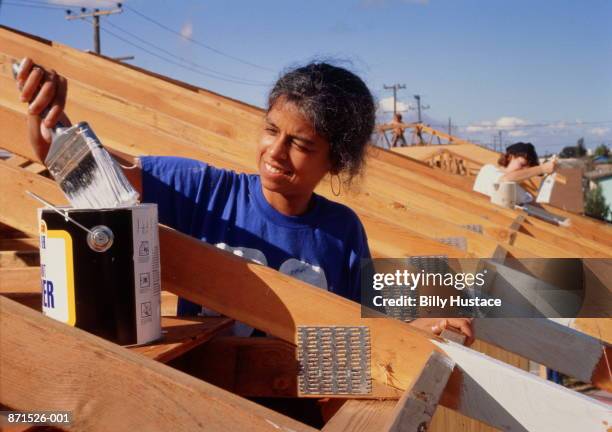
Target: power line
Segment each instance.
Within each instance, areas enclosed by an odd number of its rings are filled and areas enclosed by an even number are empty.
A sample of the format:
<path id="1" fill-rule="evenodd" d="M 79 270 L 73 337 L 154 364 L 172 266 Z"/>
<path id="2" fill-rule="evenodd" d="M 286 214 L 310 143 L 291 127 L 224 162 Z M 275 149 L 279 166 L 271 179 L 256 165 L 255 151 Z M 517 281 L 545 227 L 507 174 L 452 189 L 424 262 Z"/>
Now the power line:
<path id="1" fill-rule="evenodd" d="M 121 3 L 117 3 L 117 7 L 114 9 L 109 9 L 101 10 L 96 8 L 91 12 L 87 12 L 86 8 L 81 8 L 81 14 L 77 15 L 72 15 L 72 10 L 66 10 L 66 20 L 84 19 L 89 17 L 93 17 L 94 43 L 94 50 L 97 54 L 101 54 L 100 41 L 100 16 L 107 16 L 123 12 L 121 7 Z"/>
<path id="2" fill-rule="evenodd" d="M 185 65 L 160 55 L 134 43 L 116 34 L 105 28 L 100 29 L 106 33 L 120 40 L 129 45 L 149 54 L 159 59 L 182 68 L 201 75 L 206 77 L 238 84 L 254 86 L 265 86 L 262 84 L 255 84 L 242 81 L 235 80 L 228 78 L 218 77 L 213 75 Z M 84 21 L 90 21 L 85 19 Z"/>
<path id="3" fill-rule="evenodd" d="M 127 5 L 122 5 L 122 7 L 165 30 L 187 41 L 211 51 L 217 54 L 252 67 L 271 72 L 276 72 L 273 69 L 253 63 L 230 54 L 192 38 L 185 36 L 173 29 L 149 17 Z M 14 0 L 9 2 L 3 2 L 3 4 L 12 6 L 32 8 L 37 9 L 60 10 L 65 10 L 71 7 L 80 7 L 76 5 L 55 5 L 35 0 Z M 15 3 L 17 1 L 20 3 Z"/>
<path id="4" fill-rule="evenodd" d="M 536 127 L 544 127 L 557 126 L 561 127 L 570 126 L 587 126 L 592 125 L 612 123 L 612 120 L 592 121 L 578 121 L 570 122 L 561 120 L 559 121 L 553 121 L 537 123 L 506 126 L 492 125 L 480 125 L 476 124 L 464 125 L 454 125 L 462 128 L 471 127 L 479 127 L 483 129 L 483 132 L 495 130 L 500 129 L 506 130 L 511 129 L 518 129 Z"/>
<path id="5" fill-rule="evenodd" d="M 5 5 L 17 7 L 21 7 L 37 9 L 42 9 L 59 11 L 65 9 L 65 7 L 61 8 L 62 9 L 52 6 L 46 6 L 31 4 L 27 4 L 8 2 L 5 1 L 1 4 Z"/>
<path id="6" fill-rule="evenodd" d="M 68 6 L 66 5 L 52 4 L 47 2 L 34 0 L 15 0 L 13 1 L 18 1 L 20 3 L 25 3 L 44 6 L 51 8 L 65 9 L 68 7 L 79 7 L 81 6 L 72 5 Z"/>
<path id="7" fill-rule="evenodd" d="M 123 33 L 128 35 L 142 43 L 164 53 L 165 54 L 180 61 L 184 62 L 196 68 L 204 70 L 217 75 L 221 78 L 228 78 L 243 81 L 246 83 L 256 85 L 266 86 L 269 84 L 259 81 L 247 79 L 222 72 L 200 65 L 182 57 L 178 56 L 173 53 L 147 41 L 132 33 L 114 24 L 107 22 L 107 24 Z"/>
<path id="8" fill-rule="evenodd" d="M 275 71 L 267 67 L 255 64 L 224 52 L 209 45 L 205 44 L 190 37 L 185 36 L 175 30 L 170 28 L 163 24 L 145 15 L 129 6 L 125 5 L 124 6 L 126 9 L 136 14 L 142 18 L 152 23 L 165 30 L 199 46 L 214 52 L 217 54 L 225 57 L 253 67 L 271 72 L 275 72 Z"/>

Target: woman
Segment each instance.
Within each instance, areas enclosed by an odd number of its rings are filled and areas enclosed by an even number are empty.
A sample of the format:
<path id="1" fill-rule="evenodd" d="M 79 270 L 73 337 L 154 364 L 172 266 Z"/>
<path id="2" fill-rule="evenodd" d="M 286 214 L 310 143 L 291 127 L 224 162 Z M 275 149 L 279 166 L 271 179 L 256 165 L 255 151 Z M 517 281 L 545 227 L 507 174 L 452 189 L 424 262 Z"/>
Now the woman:
<path id="1" fill-rule="evenodd" d="M 366 235 L 358 216 L 347 207 L 313 193 L 317 185 L 327 173 L 338 180 L 342 174 L 349 183 L 363 168 L 365 153 L 375 122 L 375 103 L 370 91 L 361 79 L 347 70 L 324 63 L 312 63 L 285 73 L 275 84 L 269 96 L 264 128 L 256 152 L 258 175 L 249 175 L 218 169 L 202 162 L 182 158 L 145 156 L 133 161 L 134 167 L 125 172 L 145 202 L 158 203 L 160 222 L 193 236 L 352 300 L 360 301 L 360 259 L 371 258 Z M 46 71 L 26 58 L 17 77 L 22 101 L 29 102 L 28 119 L 30 142 L 42 162 L 51 143 L 48 129 L 60 121 L 65 125 L 71 124 L 63 112 L 67 90 L 66 80 L 53 71 Z M 456 328 L 472 339 L 470 319 L 417 319 L 411 324 L 438 334 L 447 326 Z M 180 299 L 178 314 L 194 314 L 200 312 L 200 306 Z M 252 330 L 243 325 L 235 329 L 239 335 L 249 335 Z M 48 106 L 50 111 L 41 122 L 39 116 Z"/>
<path id="2" fill-rule="evenodd" d="M 529 143 L 518 142 L 507 147 L 506 152 L 498 159 L 498 166 L 487 164 L 482 167 L 475 181 L 473 189 L 475 191 L 490 196 L 495 193 L 495 185 L 505 182 L 520 182 L 535 176 L 552 173 L 556 168 L 556 160 L 554 159 L 540 165 L 537 154 L 533 145 Z M 533 197 L 526 191 L 522 187 L 518 186 L 518 200 L 517 204 L 526 204 L 533 201 Z"/>

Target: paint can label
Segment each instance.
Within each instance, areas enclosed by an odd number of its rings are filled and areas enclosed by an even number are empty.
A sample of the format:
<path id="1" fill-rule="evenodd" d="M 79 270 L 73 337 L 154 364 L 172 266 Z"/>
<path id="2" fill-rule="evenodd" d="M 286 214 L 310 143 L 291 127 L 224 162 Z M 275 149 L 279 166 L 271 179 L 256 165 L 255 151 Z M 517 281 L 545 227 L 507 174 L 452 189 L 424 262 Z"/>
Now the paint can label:
<path id="1" fill-rule="evenodd" d="M 76 321 L 75 306 L 72 238 L 68 232 L 63 230 L 47 230 L 45 221 L 41 219 L 40 228 L 41 278 L 43 314 L 74 327 Z"/>
<path id="2" fill-rule="evenodd" d="M 133 248 L 135 299 L 135 312 L 138 344 L 143 344 L 161 337 L 160 258 L 159 251 L 158 225 L 156 208 L 147 206 L 133 207 L 132 214 Z"/>

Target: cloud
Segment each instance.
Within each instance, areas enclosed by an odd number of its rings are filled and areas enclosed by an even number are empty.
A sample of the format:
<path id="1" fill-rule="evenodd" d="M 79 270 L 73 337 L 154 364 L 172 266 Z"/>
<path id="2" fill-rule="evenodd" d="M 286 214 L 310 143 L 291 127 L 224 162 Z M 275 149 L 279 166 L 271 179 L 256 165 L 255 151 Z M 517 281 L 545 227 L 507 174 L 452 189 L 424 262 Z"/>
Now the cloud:
<path id="1" fill-rule="evenodd" d="M 518 129 L 520 130 L 513 130 L 508 132 L 508 136 L 516 138 L 521 137 L 527 136 L 528 134 L 526 131 L 522 130 Z"/>
<path id="2" fill-rule="evenodd" d="M 566 122 L 562 121 L 559 122 L 553 123 L 552 123 L 545 127 L 549 128 L 547 129 L 555 130 L 559 131 L 567 129 L 569 127 Z"/>
<path id="3" fill-rule="evenodd" d="M 390 112 L 394 111 L 393 110 L 393 98 L 391 95 L 390 97 L 384 98 L 380 100 L 379 105 L 379 109 L 383 111 Z M 398 111 L 405 111 L 409 108 L 408 104 L 398 100 L 396 105 Z"/>
<path id="4" fill-rule="evenodd" d="M 187 21 L 182 27 L 180 32 L 182 37 L 186 39 L 190 39 L 192 37 L 193 33 L 193 26 L 191 22 L 192 21 Z"/>
<path id="5" fill-rule="evenodd" d="M 495 122 L 495 126 L 500 129 L 506 129 L 519 127 L 528 123 L 525 120 L 515 117 L 506 116 L 508 117 L 501 117 Z"/>
<path id="6" fill-rule="evenodd" d="M 604 127 L 596 127 L 589 130 L 589 134 L 594 135 L 600 137 L 602 137 L 609 133 L 611 130 L 610 128 Z"/>
<path id="7" fill-rule="evenodd" d="M 64 5 L 68 7 L 81 8 L 79 7 L 94 8 L 105 8 L 116 7 L 117 1 L 101 0 L 50 0 L 49 3 L 53 4 Z"/>
<path id="8" fill-rule="evenodd" d="M 517 117 L 507 116 L 503 116 L 494 121 L 483 121 L 472 124 L 467 126 L 465 130 L 471 133 L 487 132 L 499 130 L 508 130 L 520 128 L 520 127 L 529 123 L 525 120 Z"/>

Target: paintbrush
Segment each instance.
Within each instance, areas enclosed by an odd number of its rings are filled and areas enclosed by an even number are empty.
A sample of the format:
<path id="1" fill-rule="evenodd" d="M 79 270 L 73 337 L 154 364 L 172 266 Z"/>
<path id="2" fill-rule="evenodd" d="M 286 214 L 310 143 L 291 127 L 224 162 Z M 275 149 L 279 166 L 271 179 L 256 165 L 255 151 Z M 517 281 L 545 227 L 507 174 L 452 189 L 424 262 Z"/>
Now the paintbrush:
<path id="1" fill-rule="evenodd" d="M 76 208 L 111 208 L 135 205 L 138 200 L 138 194 L 125 176 L 120 166 L 109 154 L 104 148 L 92 129 L 86 122 L 81 122 L 67 129 L 60 122 L 51 129 L 52 135 L 52 141 L 48 153 L 44 162 L 53 177 L 67 197 L 72 206 Z M 21 64 L 13 63 L 12 67 L 14 78 L 20 72 Z M 40 116 L 44 118 L 48 112 L 47 108 Z"/>

